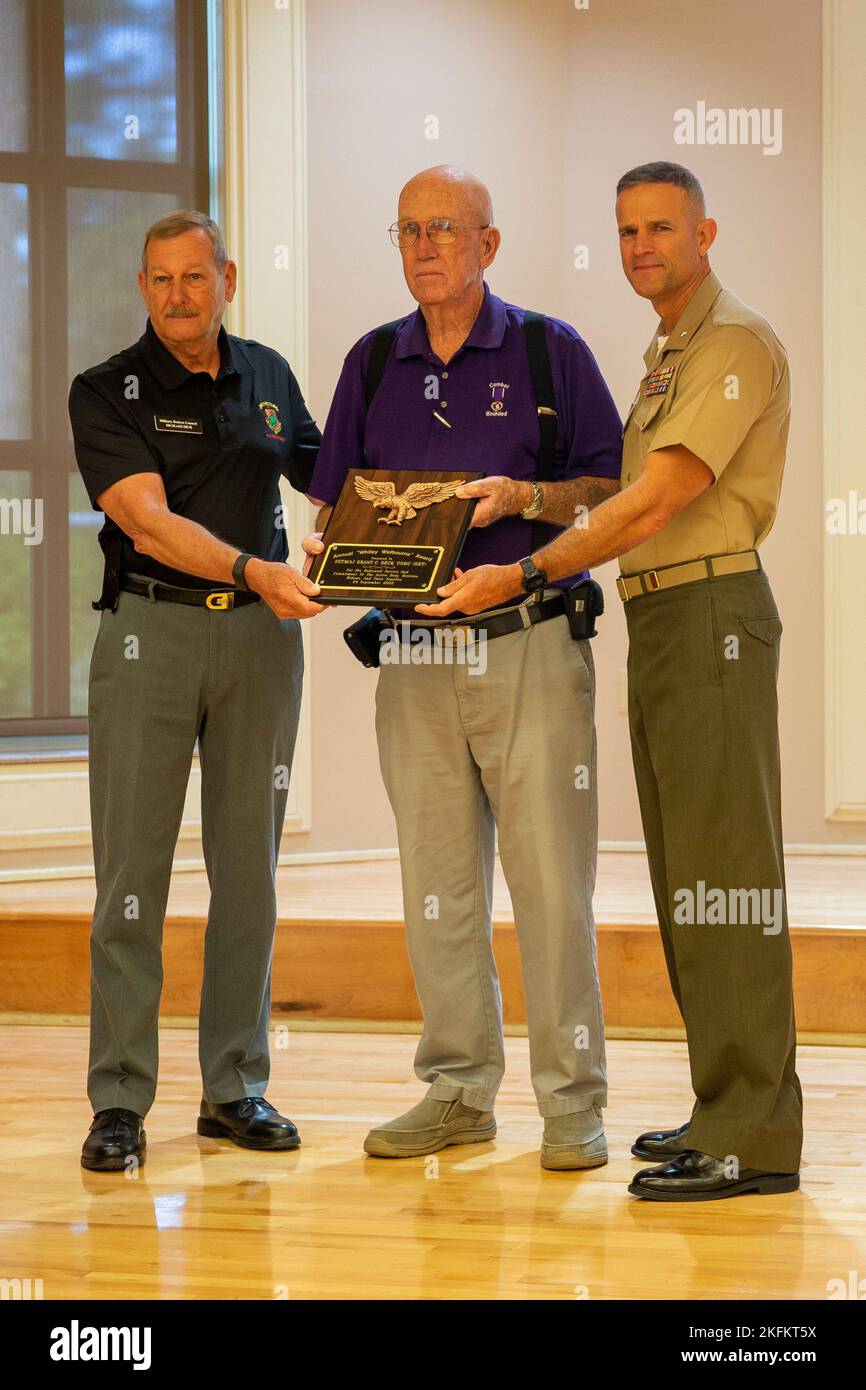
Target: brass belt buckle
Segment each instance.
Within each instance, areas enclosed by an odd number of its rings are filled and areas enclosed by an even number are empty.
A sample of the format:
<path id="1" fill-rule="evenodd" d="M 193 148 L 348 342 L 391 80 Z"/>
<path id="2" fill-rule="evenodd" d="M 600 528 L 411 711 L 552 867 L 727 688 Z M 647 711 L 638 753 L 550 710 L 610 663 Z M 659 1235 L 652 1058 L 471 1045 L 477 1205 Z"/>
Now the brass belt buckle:
<path id="1" fill-rule="evenodd" d="M 209 593 L 208 594 L 205 601 L 208 608 L 212 610 L 226 610 L 232 608 L 234 604 L 234 591 L 222 591 Z"/>
<path id="2" fill-rule="evenodd" d="M 657 591 L 661 586 L 655 569 L 645 572 L 644 578 L 649 591 Z"/>
<path id="3" fill-rule="evenodd" d="M 625 576 L 619 575 L 616 580 L 616 586 L 620 599 L 624 602 L 628 601 L 629 597 L 627 585 Z"/>

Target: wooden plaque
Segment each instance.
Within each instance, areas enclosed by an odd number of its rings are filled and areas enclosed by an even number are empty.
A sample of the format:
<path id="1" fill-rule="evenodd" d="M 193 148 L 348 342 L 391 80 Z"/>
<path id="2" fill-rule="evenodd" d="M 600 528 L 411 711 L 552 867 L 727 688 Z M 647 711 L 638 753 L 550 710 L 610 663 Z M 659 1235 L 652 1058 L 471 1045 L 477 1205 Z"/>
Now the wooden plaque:
<path id="1" fill-rule="evenodd" d="M 319 601 L 329 604 L 349 604 L 378 607 L 408 607 L 438 600 L 437 589 L 451 580 L 477 499 L 462 499 L 452 495 L 457 486 L 486 476 L 477 472 L 430 472 L 353 469 L 349 473 L 322 537 L 324 550 L 311 565 L 310 578 L 321 586 Z"/>

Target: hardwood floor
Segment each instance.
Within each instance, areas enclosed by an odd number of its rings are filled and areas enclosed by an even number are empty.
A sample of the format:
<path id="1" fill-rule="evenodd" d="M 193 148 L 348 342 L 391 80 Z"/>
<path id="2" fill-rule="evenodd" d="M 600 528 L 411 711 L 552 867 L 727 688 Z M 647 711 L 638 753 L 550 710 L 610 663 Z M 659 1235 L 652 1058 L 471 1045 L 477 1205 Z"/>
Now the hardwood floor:
<path id="1" fill-rule="evenodd" d="M 148 1160 L 137 1179 L 82 1171 L 77 1156 L 90 1119 L 84 1088 L 88 1032 L 79 1027 L 0 1027 L 0 1064 L 6 1077 L 0 1121 L 0 1277 L 41 1279 L 44 1299 L 505 1299 L 826 1299 L 828 1281 L 866 1275 L 866 1092 L 863 1051 L 844 1047 L 803 1047 L 799 1063 L 806 1099 L 807 1138 L 800 1192 L 687 1206 L 646 1203 L 630 1198 L 624 1187 L 640 1163 L 627 1152 L 637 1131 L 684 1120 L 691 1101 L 685 1047 L 677 1042 L 609 1042 L 611 1097 L 605 1119 L 612 1161 L 585 1174 L 545 1173 L 537 1161 L 541 1127 L 529 1084 L 527 1041 L 508 1040 L 508 1071 L 497 1108 L 499 1135 L 493 1144 L 448 1149 L 427 1160 L 390 1161 L 367 1158 L 360 1148 L 369 1124 L 395 1115 L 421 1097 L 411 1066 L 415 1038 L 390 1034 L 290 1031 L 273 1038 L 271 1099 L 298 1122 L 304 1142 L 297 1154 L 258 1154 L 194 1135 L 199 1094 L 195 1031 L 163 1030 L 160 1090 L 148 1120 Z"/>

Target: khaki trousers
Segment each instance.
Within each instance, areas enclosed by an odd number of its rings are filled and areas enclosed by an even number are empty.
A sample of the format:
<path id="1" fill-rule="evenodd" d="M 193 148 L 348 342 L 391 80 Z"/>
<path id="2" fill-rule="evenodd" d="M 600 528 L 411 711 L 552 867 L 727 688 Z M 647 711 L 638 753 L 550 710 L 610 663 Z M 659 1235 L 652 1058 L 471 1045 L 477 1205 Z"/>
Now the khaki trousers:
<path id="1" fill-rule="evenodd" d="M 541 1115 L 563 1114 L 606 1103 L 605 1051 L 592 908 L 597 842 L 596 762 L 593 665 L 589 643 L 572 641 L 564 615 L 486 643 L 487 672 L 475 675 L 467 665 L 382 665 L 378 679 L 376 722 L 381 768 L 397 824 L 408 949 L 425 1023 L 414 1068 L 433 1096 L 491 1110 L 504 1070 L 501 994 L 491 943 L 491 906 L 495 832 L 513 908 L 521 956 L 533 1086 Z"/>
<path id="2" fill-rule="evenodd" d="M 704 580 L 627 601 L 629 712 L 634 766 L 656 907 L 671 984 L 686 1027 L 695 1103 L 688 1136 L 690 1146 L 719 1158 L 735 1157 L 741 1167 L 791 1173 L 798 1169 L 802 1142 L 802 1097 L 796 1072 L 791 950 L 785 906 L 776 692 L 781 624 L 766 574 L 759 571 Z M 661 1117 L 660 1122 L 676 1124 L 678 1116 Z"/>

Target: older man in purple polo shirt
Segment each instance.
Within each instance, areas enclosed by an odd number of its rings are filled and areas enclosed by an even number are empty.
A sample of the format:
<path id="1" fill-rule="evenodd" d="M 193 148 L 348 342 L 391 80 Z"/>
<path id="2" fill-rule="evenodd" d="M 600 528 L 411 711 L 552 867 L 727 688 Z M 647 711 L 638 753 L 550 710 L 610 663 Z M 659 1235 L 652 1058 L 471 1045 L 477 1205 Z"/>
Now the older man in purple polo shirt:
<path id="1" fill-rule="evenodd" d="M 592 911 L 597 831 L 593 663 L 588 641 L 572 639 L 561 590 L 537 587 L 527 573 L 526 592 L 514 605 L 488 610 L 473 620 L 486 662 L 400 662 L 380 665 L 376 722 L 381 768 L 397 824 L 409 951 L 425 1024 L 414 1064 L 427 1095 L 407 1113 L 370 1131 L 364 1149 L 377 1157 L 408 1157 L 494 1137 L 493 1105 L 504 1071 L 501 996 L 491 944 L 491 904 L 495 833 L 514 911 L 522 960 L 533 1087 L 545 1123 L 541 1162 L 551 1168 L 589 1168 L 608 1158 L 601 1111 L 606 1101 L 605 1052 Z M 474 176 L 444 165 L 411 178 L 401 193 L 392 238 L 401 251 L 405 281 L 419 308 L 400 322 L 378 389 L 368 409 L 365 385 L 374 333 L 367 333 L 349 352 L 335 393 L 309 491 L 322 505 L 317 524 L 322 528 L 351 468 L 480 471 L 490 475 L 461 491 L 480 498 L 460 561 L 465 567 L 516 562 L 531 551 L 534 522 L 550 539 L 619 489 L 621 421 L 592 353 L 573 328 L 552 318 L 543 322 L 558 417 L 552 479 L 538 484 L 539 423 L 523 325 L 523 311 L 492 295 L 483 278 L 499 247 L 489 192 Z M 415 625 L 449 626 L 419 609 L 407 614 Z M 304 542 L 309 554 L 321 551 L 320 533 Z"/>

